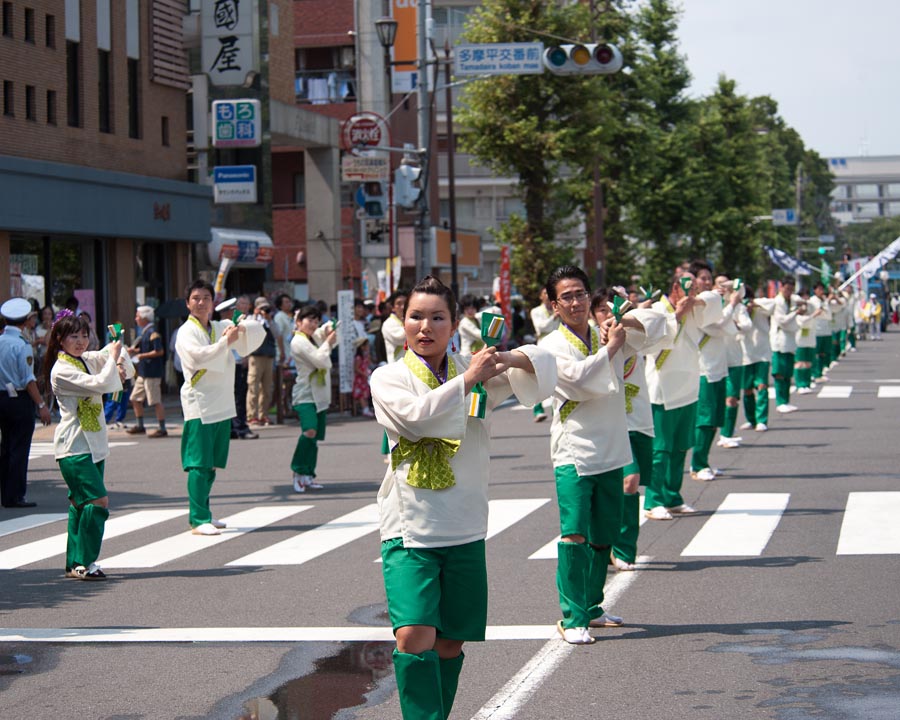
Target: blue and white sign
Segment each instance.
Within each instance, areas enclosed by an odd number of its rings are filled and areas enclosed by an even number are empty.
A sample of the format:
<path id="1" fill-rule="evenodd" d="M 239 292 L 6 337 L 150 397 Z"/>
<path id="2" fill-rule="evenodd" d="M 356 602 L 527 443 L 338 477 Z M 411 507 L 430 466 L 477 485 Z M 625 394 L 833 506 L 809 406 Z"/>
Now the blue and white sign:
<path id="1" fill-rule="evenodd" d="M 214 193 L 214 200 L 215 204 L 244 203 L 257 203 L 256 169 L 254 165 L 245 166 L 229 166 L 217 167 L 213 168 Z"/>
<path id="2" fill-rule="evenodd" d="M 543 43 L 503 43 L 460 45 L 454 51 L 456 75 L 541 74 L 544 69 L 542 62 Z"/>
<path id="3" fill-rule="evenodd" d="M 773 226 L 785 226 L 798 225 L 799 218 L 795 209 L 791 208 L 785 209 L 772 209 L 772 216 Z"/>
<path id="4" fill-rule="evenodd" d="M 259 147 L 262 139 L 262 131 L 260 105 L 259 100 L 251 99 L 239 99 L 237 100 L 217 100 L 212 103 L 212 132 L 213 146 L 217 148 L 242 147 Z"/>

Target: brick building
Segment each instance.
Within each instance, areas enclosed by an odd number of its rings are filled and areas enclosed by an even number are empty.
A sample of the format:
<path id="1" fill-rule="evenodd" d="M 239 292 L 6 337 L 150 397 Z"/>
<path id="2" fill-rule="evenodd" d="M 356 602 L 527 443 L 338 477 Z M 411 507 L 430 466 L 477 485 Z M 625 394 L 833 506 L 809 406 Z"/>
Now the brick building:
<path id="1" fill-rule="evenodd" d="M 187 181 L 186 89 L 191 87 L 181 43 L 181 23 L 187 5 L 179 0 L 156 0 L 152 3 L 135 0 L 1 0 L 0 5 L 0 76 L 3 110 L 0 120 L 0 267 L 10 266 L 10 273 L 0 272 L 0 296 L 23 293 L 59 308 L 71 294 L 79 297 L 84 308 L 91 308 L 99 328 L 115 320 L 130 321 L 136 302 L 160 303 L 179 295 L 191 274 L 194 243 L 209 242 L 209 189 Z"/>

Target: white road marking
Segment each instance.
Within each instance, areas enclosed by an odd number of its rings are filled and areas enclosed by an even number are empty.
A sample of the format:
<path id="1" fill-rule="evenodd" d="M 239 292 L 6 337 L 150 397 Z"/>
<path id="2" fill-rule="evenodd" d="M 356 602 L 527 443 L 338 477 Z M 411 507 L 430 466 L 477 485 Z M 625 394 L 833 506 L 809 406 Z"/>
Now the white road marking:
<path id="1" fill-rule="evenodd" d="M 562 536 L 557 535 L 554 539 L 539 549 L 527 558 L 530 560 L 549 559 L 556 560 L 558 556 L 557 550 L 557 546 Z M 639 504 L 639 525 L 643 525 L 647 520 L 644 511 L 644 496 L 641 494 Z"/>
<path id="2" fill-rule="evenodd" d="M 378 530 L 378 506 L 373 503 L 310 530 L 228 563 L 227 566 L 249 566 L 300 565 L 346 544 Z"/>
<path id="3" fill-rule="evenodd" d="M 54 446 L 53 442 L 33 442 L 30 447 L 29 452 L 29 460 L 48 456 L 52 457 L 54 454 Z M 138 443 L 134 441 L 124 441 L 120 442 L 114 441 L 109 443 L 109 448 L 136 446 Z"/>
<path id="4" fill-rule="evenodd" d="M 43 560 L 66 552 L 67 533 L 57 535 L 0 552 L 0 569 L 12 569 Z M 115 517 L 106 523 L 103 539 L 108 540 L 155 524 L 173 519 L 188 514 L 188 509 L 162 509 L 137 511 L 120 517 Z"/>
<path id="5" fill-rule="evenodd" d="M 196 536 L 189 531 L 157 541 L 109 558 L 101 558 L 100 563 L 103 568 L 151 568 L 209 548 L 284 519 L 312 507 L 297 505 L 297 506 L 255 507 L 221 519 L 227 524 L 227 528 L 222 530 L 220 535 L 210 536 Z"/>
<path id="6" fill-rule="evenodd" d="M 853 390 L 852 385 L 824 385 L 816 396 L 826 399 L 845 399 L 849 398 Z"/>
<path id="7" fill-rule="evenodd" d="M 897 519 L 900 508 L 900 492 L 851 492 L 848 497 L 837 547 L 837 555 L 857 555 L 900 554 L 900 524 Z"/>
<path id="8" fill-rule="evenodd" d="M 67 519 L 67 514 L 42 514 L 38 513 L 15 518 L 0 522 L 0 537 L 22 531 L 37 527 L 54 522 Z"/>
<path id="9" fill-rule="evenodd" d="M 517 717 L 520 710 L 531 698 L 577 646 L 568 643 L 559 638 L 554 627 L 551 631 L 552 636 L 544 646 L 473 716 L 472 720 L 511 720 Z M 639 571 L 616 574 L 607 584 L 605 590 L 604 608 L 610 610 L 628 587 L 638 577 Z M 640 556 L 637 565 L 647 564 L 651 558 Z"/>
<path id="10" fill-rule="evenodd" d="M 877 398 L 900 398 L 900 386 L 879 386 L 877 394 Z"/>
<path id="11" fill-rule="evenodd" d="M 681 556 L 757 556 L 762 553 L 781 518 L 790 498 L 789 493 L 730 493 L 682 552 Z"/>

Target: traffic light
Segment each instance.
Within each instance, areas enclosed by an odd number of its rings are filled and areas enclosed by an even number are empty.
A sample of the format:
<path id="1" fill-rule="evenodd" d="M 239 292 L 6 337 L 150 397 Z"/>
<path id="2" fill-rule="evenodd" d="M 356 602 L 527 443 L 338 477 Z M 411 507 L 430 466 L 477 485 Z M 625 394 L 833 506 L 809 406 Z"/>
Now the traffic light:
<path id="1" fill-rule="evenodd" d="M 379 219 L 384 217 L 387 205 L 387 199 L 385 191 L 385 184 L 379 181 L 364 182 L 362 187 L 363 195 L 363 208 L 367 218 Z"/>
<path id="2" fill-rule="evenodd" d="M 385 242 L 387 238 L 387 226 L 383 223 L 377 220 L 365 220 L 365 242 L 371 244 L 380 244 Z"/>
<path id="3" fill-rule="evenodd" d="M 395 171 L 394 179 L 395 183 L 394 192 L 395 205 L 408 209 L 415 207 L 417 201 L 421 193 L 421 189 L 419 185 L 419 181 L 422 171 L 420 166 L 403 163 Z"/>
<path id="4" fill-rule="evenodd" d="M 834 246 L 819 246 L 818 249 L 818 254 L 820 255 L 824 255 L 834 250 Z"/>
<path id="5" fill-rule="evenodd" d="M 544 66 L 552 73 L 560 75 L 579 74 L 612 74 L 618 72 L 623 67 L 623 58 L 619 50 L 614 45 L 603 43 L 597 44 L 567 44 L 549 47 L 544 51 L 543 60 Z"/>

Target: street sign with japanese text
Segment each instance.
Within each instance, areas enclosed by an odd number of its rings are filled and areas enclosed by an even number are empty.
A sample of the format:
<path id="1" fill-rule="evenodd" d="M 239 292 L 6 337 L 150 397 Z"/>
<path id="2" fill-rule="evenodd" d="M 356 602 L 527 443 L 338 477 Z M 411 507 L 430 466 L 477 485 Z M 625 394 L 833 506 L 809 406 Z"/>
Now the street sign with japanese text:
<path id="1" fill-rule="evenodd" d="M 252 99 L 240 99 L 236 100 L 217 100 L 212 103 L 212 132 L 213 146 L 218 148 L 241 147 L 257 147 L 261 144 L 262 133 L 260 101 Z"/>
<path id="2" fill-rule="evenodd" d="M 340 130 L 341 147 L 345 150 L 356 148 L 376 147 L 389 144 L 389 128 L 384 118 L 373 112 L 361 112 L 350 117 L 342 122 Z"/>
<path id="3" fill-rule="evenodd" d="M 249 72 L 259 72 L 258 54 L 254 41 L 254 22 L 253 3 L 237 0 L 203 0 L 201 7 L 202 38 L 201 51 L 202 71 L 208 75 L 211 84 L 217 86 L 239 86 L 245 84 Z"/>
<path id="4" fill-rule="evenodd" d="M 537 74 L 541 74 L 544 69 L 542 61 L 543 43 L 500 43 L 461 45 L 454 50 L 456 75 Z"/>
<path id="5" fill-rule="evenodd" d="M 350 155 L 344 155 L 341 162 L 342 182 L 350 182 L 385 181 L 389 179 L 390 175 L 389 161 L 387 157 L 366 157 Z"/>

